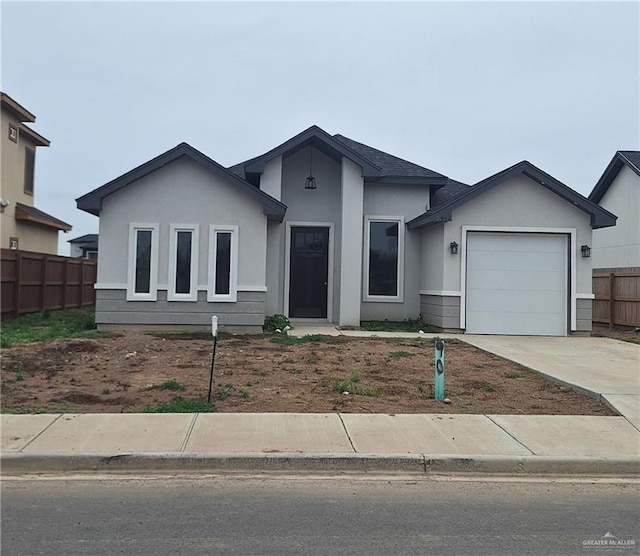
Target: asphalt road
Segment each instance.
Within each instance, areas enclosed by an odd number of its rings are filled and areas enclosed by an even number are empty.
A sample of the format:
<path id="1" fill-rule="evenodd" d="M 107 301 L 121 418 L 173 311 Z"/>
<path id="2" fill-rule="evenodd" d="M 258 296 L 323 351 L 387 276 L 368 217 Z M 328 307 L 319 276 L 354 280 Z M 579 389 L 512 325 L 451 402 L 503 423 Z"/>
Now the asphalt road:
<path id="1" fill-rule="evenodd" d="M 2 485 L 2 556 L 111 555 L 309 555 L 400 555 L 407 554 L 466 555 L 537 555 L 640 554 L 640 483 L 551 482 L 465 481 L 454 480 L 363 478 L 216 477 L 180 478 L 84 479 L 4 479 Z M 602 539 L 608 533 L 624 541 L 634 540 L 637 547 L 594 547 L 585 543 Z"/>

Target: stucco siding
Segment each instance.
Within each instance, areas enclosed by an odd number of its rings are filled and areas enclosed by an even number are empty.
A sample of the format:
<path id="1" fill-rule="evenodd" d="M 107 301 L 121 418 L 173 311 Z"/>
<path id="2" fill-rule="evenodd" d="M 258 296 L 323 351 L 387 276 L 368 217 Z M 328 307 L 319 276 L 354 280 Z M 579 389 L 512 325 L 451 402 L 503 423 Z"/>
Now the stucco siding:
<path id="1" fill-rule="evenodd" d="M 428 209 L 430 187 L 424 185 L 384 184 L 365 182 L 364 195 L 364 215 L 403 215 L 407 222 L 423 213 Z"/>
<path id="2" fill-rule="evenodd" d="M 421 254 L 420 277 L 420 290 L 442 291 L 444 282 L 443 279 L 443 260 L 446 255 L 444 241 L 444 226 L 434 226 L 421 231 Z M 459 245 L 460 240 L 456 240 Z"/>
<path id="3" fill-rule="evenodd" d="M 256 327 L 263 325 L 265 312 L 265 292 L 238 292 L 238 301 L 234 303 L 207 303 L 206 291 L 198 291 L 198 302 L 167 302 L 167 290 L 158 291 L 158 301 L 151 303 L 126 301 L 126 290 L 96 290 L 96 323 L 100 329 L 102 325 L 110 325 L 109 328 L 115 328 L 115 325 L 148 325 L 181 326 L 185 325 L 211 327 L 211 316 L 217 315 L 221 327 L 236 326 Z"/>
<path id="4" fill-rule="evenodd" d="M 607 190 L 599 204 L 604 208 L 618 217 L 616 226 L 594 230 L 593 235 L 592 260 L 594 268 L 623 268 L 640 266 L 640 177 L 625 164 Z"/>
<path id="5" fill-rule="evenodd" d="M 224 182 L 212 173 L 188 159 L 180 159 L 105 198 L 100 219 L 100 242 L 98 276 L 98 284 L 127 284 L 129 223 L 159 224 L 158 286 L 166 286 L 168 282 L 170 224 L 193 224 L 199 226 L 198 285 L 206 285 L 208 276 L 209 224 L 239 226 L 238 239 L 238 285 L 253 286 L 265 286 L 266 272 L 266 219 L 259 202 L 231 184 Z"/>

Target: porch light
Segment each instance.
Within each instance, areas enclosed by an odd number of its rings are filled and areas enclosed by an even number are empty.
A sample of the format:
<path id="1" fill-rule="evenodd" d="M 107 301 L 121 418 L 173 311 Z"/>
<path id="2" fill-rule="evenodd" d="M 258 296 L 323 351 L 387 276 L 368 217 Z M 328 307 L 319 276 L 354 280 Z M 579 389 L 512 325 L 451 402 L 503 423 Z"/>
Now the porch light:
<path id="1" fill-rule="evenodd" d="M 304 188 L 310 190 L 315 190 L 317 186 L 316 185 L 316 181 L 313 175 L 312 168 L 312 160 L 313 148 L 314 147 L 310 146 L 310 168 L 309 175 L 306 179 L 305 183 Z"/>
<path id="2" fill-rule="evenodd" d="M 454 241 L 450 243 L 450 253 L 453 255 L 457 255 L 458 253 L 458 244 Z"/>
<path id="3" fill-rule="evenodd" d="M 591 250 L 590 246 L 586 245 L 582 245 L 581 248 L 581 254 L 583 258 L 589 258 L 591 255 Z"/>

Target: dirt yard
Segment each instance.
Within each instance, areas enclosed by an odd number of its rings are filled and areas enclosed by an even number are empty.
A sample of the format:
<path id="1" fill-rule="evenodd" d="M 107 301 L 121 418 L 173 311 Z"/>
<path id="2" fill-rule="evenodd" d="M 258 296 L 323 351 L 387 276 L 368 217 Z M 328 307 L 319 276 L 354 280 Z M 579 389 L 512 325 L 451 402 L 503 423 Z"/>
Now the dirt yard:
<path id="1" fill-rule="evenodd" d="M 325 337 L 290 345 L 280 345 L 265 337 L 232 336 L 219 339 L 217 348 L 213 406 L 219 412 L 317 412 L 558 414 L 615 415 L 599 402 L 571 390 L 550 383 L 529 370 L 456 340 L 446 341 L 446 394 L 451 400 L 450 405 L 432 399 L 433 371 L 433 340 L 331 338 Z M 79 339 L 20 345 L 2 350 L 2 413 L 63 412 L 139 412 L 176 397 L 206 399 L 213 343 L 209 340 L 135 333 L 99 339 Z"/>

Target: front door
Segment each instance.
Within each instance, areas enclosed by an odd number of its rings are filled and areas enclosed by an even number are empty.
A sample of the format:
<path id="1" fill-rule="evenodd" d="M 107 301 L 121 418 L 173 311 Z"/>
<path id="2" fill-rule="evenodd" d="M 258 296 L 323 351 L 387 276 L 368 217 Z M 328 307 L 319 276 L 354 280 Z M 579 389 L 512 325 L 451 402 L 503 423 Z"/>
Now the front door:
<path id="1" fill-rule="evenodd" d="M 296 318 L 327 318 L 328 266 L 329 227 L 291 227 L 289 302 L 289 317 Z"/>

